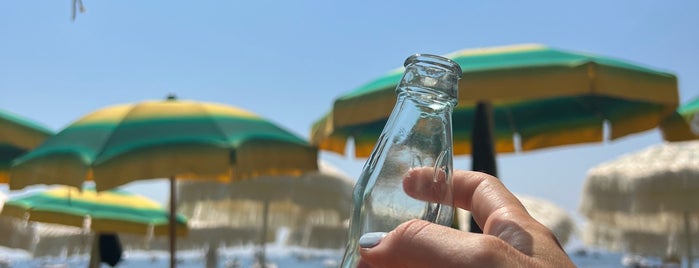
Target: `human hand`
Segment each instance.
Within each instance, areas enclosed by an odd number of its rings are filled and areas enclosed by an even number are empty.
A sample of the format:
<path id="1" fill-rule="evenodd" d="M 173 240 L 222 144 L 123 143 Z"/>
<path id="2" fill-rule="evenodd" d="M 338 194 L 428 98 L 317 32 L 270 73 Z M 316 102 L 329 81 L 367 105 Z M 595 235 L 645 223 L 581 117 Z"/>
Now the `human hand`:
<path id="1" fill-rule="evenodd" d="M 569 267 L 575 267 L 550 230 L 530 216 L 519 200 L 496 178 L 484 173 L 458 170 L 453 173 L 454 206 L 471 211 L 476 222 L 483 228 L 483 234 L 469 233 L 421 220 L 411 220 L 400 225 L 381 239 L 367 245 L 360 250 L 361 260 L 359 267 L 365 268 L 396 267 Z M 409 171 L 404 178 L 404 190 L 413 197 L 424 200 L 432 200 L 436 199 L 422 193 L 411 191 L 422 187 L 414 187 L 422 182 L 432 179 L 433 173 L 432 168 L 420 168 Z"/>

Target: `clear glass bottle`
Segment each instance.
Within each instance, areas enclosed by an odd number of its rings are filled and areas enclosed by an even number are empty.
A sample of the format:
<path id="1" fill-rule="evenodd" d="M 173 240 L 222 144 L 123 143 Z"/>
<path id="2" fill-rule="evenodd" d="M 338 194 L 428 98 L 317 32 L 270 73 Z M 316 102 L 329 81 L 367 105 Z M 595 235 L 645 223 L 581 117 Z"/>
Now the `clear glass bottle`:
<path id="1" fill-rule="evenodd" d="M 354 268 L 360 263 L 359 240 L 363 234 L 379 232 L 389 232 L 402 223 L 412 219 L 421 219 L 449 226 L 453 219 L 452 175 L 453 169 L 452 112 L 457 102 L 458 80 L 461 76 L 461 67 L 451 60 L 438 56 L 426 54 L 416 54 L 407 58 L 404 64 L 405 72 L 396 90 L 397 102 L 380 136 L 355 185 L 353 196 L 353 205 L 350 223 L 348 244 L 342 261 L 341 268 Z M 403 177 L 411 169 L 418 167 L 434 167 L 434 178 L 428 183 L 424 183 L 419 191 L 428 191 L 430 195 L 438 194 L 441 201 L 437 203 L 416 199 L 406 194 L 403 188 Z"/>

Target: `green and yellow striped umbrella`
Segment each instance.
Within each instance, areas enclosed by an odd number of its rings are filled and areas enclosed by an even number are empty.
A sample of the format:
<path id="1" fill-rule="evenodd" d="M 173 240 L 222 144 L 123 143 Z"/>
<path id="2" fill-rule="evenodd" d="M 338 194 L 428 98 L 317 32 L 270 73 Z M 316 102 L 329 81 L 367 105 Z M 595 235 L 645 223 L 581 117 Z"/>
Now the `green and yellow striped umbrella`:
<path id="1" fill-rule="evenodd" d="M 197 102 L 171 99 L 162 101 L 146 101 L 138 103 L 112 106 L 94 112 L 76 121 L 35 149 L 18 159 L 12 168 L 10 184 L 11 189 L 19 189 L 36 184 L 59 184 L 80 187 L 85 180 L 94 180 L 98 191 L 112 188 L 135 180 L 172 177 L 198 179 L 215 179 L 222 182 L 252 178 L 262 175 L 298 175 L 308 171 L 317 170 L 317 151 L 301 138 L 274 124 L 246 110 L 215 103 Z"/>
<path id="2" fill-rule="evenodd" d="M 175 215 L 175 179 L 212 179 L 224 182 L 249 179 L 265 175 L 299 175 L 306 172 L 317 170 L 317 149 L 304 140 L 279 126 L 251 112 L 224 104 L 178 100 L 172 97 L 162 101 L 145 101 L 138 103 L 113 106 L 98 110 L 78 120 L 47 140 L 40 146 L 16 160 L 11 168 L 10 189 L 18 189 L 35 184 L 60 184 L 78 187 L 86 180 L 93 180 L 98 191 L 108 189 L 137 180 L 157 178 L 170 178 L 170 215 Z M 171 232 L 171 268 L 175 262 L 175 235 Z"/>
<path id="3" fill-rule="evenodd" d="M 53 134 L 51 130 L 28 119 L 6 111 L 0 110 L 0 183 L 8 183 L 9 179 L 9 170 L 11 161 L 37 146 L 47 138 Z"/>
<path id="4" fill-rule="evenodd" d="M 664 139 L 668 141 L 686 141 L 699 139 L 699 96 L 688 102 L 681 105 L 676 112 L 671 115 L 664 120 L 661 125 L 661 128 Z"/>
<path id="5" fill-rule="evenodd" d="M 13 217 L 38 222 L 52 223 L 78 227 L 86 227 L 86 220 L 90 229 L 98 233 L 128 233 L 163 236 L 168 234 L 169 212 L 156 202 L 148 198 L 121 190 L 115 189 L 99 192 L 95 192 L 94 188 L 84 188 L 81 192 L 78 188 L 63 186 L 40 192 L 33 193 L 10 200 L 5 203 L 0 215 Z M 177 214 L 176 223 L 176 231 L 178 235 L 186 235 L 188 230 L 186 217 Z"/>
<path id="6" fill-rule="evenodd" d="M 679 102 L 676 77 L 672 74 L 617 59 L 589 54 L 562 50 L 539 45 L 518 45 L 512 46 L 462 50 L 446 55 L 461 65 L 464 74 L 459 82 L 459 103 L 453 114 L 454 148 L 456 154 L 471 154 L 471 139 L 476 108 L 478 103 L 487 103 L 492 107 L 494 150 L 500 152 L 524 151 L 563 145 L 602 141 L 604 137 L 603 124 L 609 122 L 609 139 L 615 139 L 629 134 L 656 128 L 663 118 L 675 110 Z M 311 132 L 311 142 L 323 149 L 343 154 L 349 137 L 354 140 L 355 156 L 368 157 L 396 101 L 395 88 L 403 73 L 404 68 L 398 68 L 336 99 L 331 111 L 313 125 Z M 518 136 L 519 146 L 514 142 Z"/>

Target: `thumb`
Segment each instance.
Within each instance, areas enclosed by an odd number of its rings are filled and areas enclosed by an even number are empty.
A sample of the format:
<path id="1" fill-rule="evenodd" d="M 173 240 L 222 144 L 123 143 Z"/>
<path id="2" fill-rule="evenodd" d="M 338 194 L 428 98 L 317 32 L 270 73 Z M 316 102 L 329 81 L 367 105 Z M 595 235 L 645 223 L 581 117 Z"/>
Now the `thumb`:
<path id="1" fill-rule="evenodd" d="M 384 236 L 373 235 L 381 240 L 374 243 L 364 242 L 360 251 L 361 259 L 360 267 L 433 267 L 437 266 L 442 267 L 512 267 L 517 265 L 513 262 L 508 263 L 514 259 L 518 259 L 525 256 L 494 236 L 464 232 L 421 220 L 412 220 L 402 224 Z"/>

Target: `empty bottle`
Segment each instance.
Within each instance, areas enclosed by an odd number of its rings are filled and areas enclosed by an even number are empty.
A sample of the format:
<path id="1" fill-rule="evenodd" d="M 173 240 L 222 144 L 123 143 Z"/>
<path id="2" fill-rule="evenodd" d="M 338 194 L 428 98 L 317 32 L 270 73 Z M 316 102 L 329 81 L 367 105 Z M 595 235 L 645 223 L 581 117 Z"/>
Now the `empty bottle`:
<path id="1" fill-rule="evenodd" d="M 451 225 L 454 215 L 452 189 L 453 155 L 452 126 L 451 119 L 454 106 L 457 104 L 458 82 L 461 76 L 461 69 L 458 64 L 444 57 L 426 54 L 416 54 L 407 58 L 404 64 L 405 71 L 401 80 L 396 89 L 397 101 L 372 152 L 364 166 L 353 191 L 353 205 L 350 223 L 348 242 L 342 262 L 341 268 L 355 268 L 360 261 L 359 248 L 360 239 L 363 235 L 367 238 L 391 231 L 400 224 L 412 219 L 421 219 L 447 226 Z M 421 188 L 416 190 L 433 197 L 432 201 L 419 200 L 410 196 L 404 191 L 403 178 L 410 169 L 419 167 L 433 167 L 434 175 L 431 181 L 420 184 Z"/>

